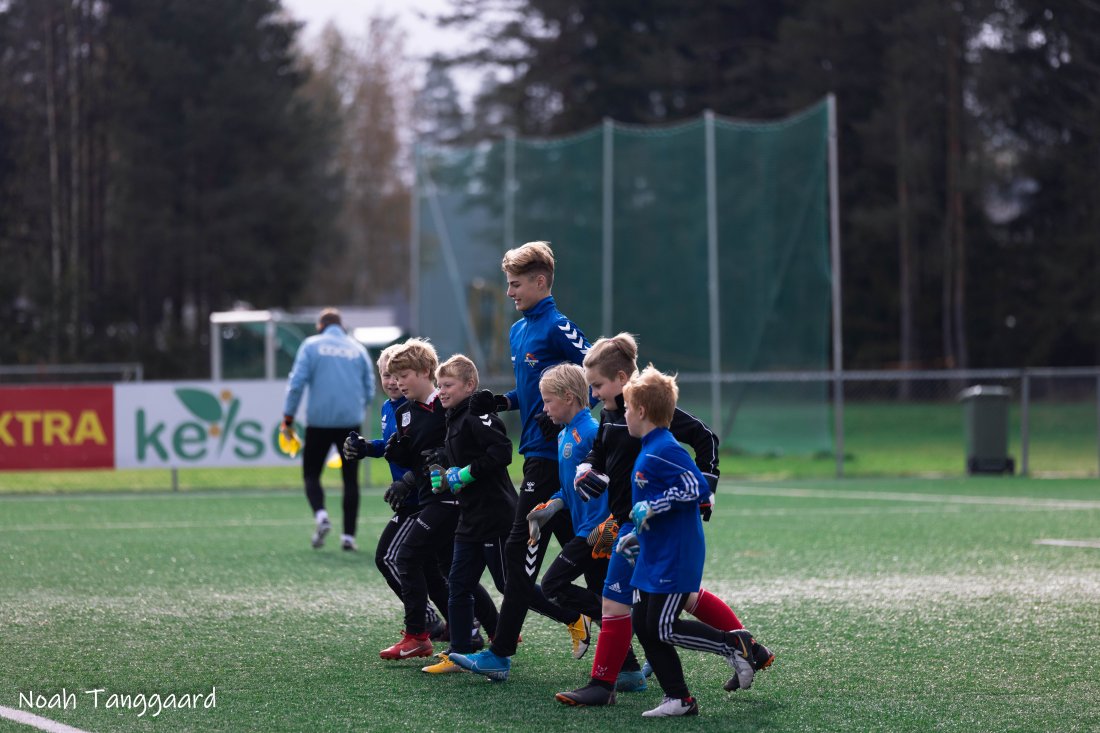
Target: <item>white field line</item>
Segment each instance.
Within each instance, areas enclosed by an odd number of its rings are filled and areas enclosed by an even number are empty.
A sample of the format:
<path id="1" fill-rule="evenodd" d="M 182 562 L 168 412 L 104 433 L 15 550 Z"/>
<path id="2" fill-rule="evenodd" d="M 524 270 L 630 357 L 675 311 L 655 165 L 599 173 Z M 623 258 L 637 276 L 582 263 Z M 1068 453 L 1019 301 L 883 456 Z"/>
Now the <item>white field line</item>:
<path id="1" fill-rule="evenodd" d="M 734 494 L 780 497 L 786 498 L 839 499 L 960 505 L 1022 507 L 1053 510 L 1100 510 L 1100 501 L 1060 499 L 1047 499 L 1028 497 L 990 497 L 963 495 L 861 491 L 847 490 L 803 489 L 774 487 L 734 486 L 724 488 Z"/>
<path id="2" fill-rule="evenodd" d="M 1037 545 L 1043 545 L 1063 547 L 1088 548 L 1100 549 L 1100 540 L 1080 540 L 1058 539 L 1040 539 L 1033 542 Z"/>
<path id="3" fill-rule="evenodd" d="M 88 733 L 83 730 L 38 716 L 21 710 L 0 706 L 0 717 L 39 729 L 48 733 Z"/>

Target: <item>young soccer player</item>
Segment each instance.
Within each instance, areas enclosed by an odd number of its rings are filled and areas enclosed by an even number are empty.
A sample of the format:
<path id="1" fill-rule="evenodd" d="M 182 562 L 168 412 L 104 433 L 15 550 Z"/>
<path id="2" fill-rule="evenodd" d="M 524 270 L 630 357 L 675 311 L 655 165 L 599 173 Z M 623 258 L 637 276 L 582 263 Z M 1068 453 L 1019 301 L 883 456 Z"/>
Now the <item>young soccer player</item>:
<path id="1" fill-rule="evenodd" d="M 637 370 L 637 342 L 630 333 L 621 333 L 611 338 L 601 338 L 590 349 L 584 361 L 586 380 L 594 396 L 603 401 L 599 430 L 588 458 L 578 468 L 574 486 L 582 498 L 593 499 L 607 493 L 611 517 L 599 545 L 614 548 L 614 538 L 621 530 L 624 534 L 631 531 L 631 468 L 641 448 L 640 440 L 630 436 L 626 424 L 622 388 Z M 556 694 L 556 700 L 576 707 L 614 704 L 616 681 L 627 660 L 633 667 L 631 607 L 633 602 L 632 567 L 623 556 L 615 554 L 611 557 L 603 588 L 602 623 L 594 658 L 590 682 L 581 688 Z M 718 438 L 703 422 L 676 407 L 669 424 L 672 436 L 694 449 L 696 465 L 707 483 L 698 500 L 698 510 L 704 522 L 710 519 L 712 507 L 712 494 L 718 478 Z M 704 588 L 688 597 L 687 610 L 705 623 L 726 630 L 742 629 L 741 621 L 725 603 Z"/>
<path id="2" fill-rule="evenodd" d="M 506 582 L 497 632 L 490 648 L 473 656 L 451 655 L 452 662 L 500 681 L 507 678 L 528 608 L 567 625 L 572 639 L 585 638 L 589 633 L 582 614 L 569 612 L 546 599 L 536 581 L 551 535 L 564 546 L 573 536 L 569 514 L 560 511 L 546 523 L 537 543 L 529 546 L 527 515 L 538 505 L 549 500 L 558 487 L 556 438 L 558 429 L 544 411 L 538 384 L 541 373 L 548 367 L 563 362 L 581 363 L 589 345 L 580 329 L 559 311 L 551 294 L 556 260 L 548 242 L 530 242 L 506 252 L 501 264 L 507 280 L 507 293 L 523 316 L 511 328 L 509 337 L 512 365 L 517 384 L 511 392 L 481 400 L 488 392 L 477 393 L 474 413 L 519 410 L 522 424 L 519 452 L 524 456 L 522 484 L 513 524 L 505 546 Z"/>
<path id="3" fill-rule="evenodd" d="M 436 373 L 440 403 L 446 408 L 446 433 L 443 461 L 432 469 L 431 483 L 434 493 L 457 497 L 460 513 L 454 536 L 453 558 L 448 577 L 449 593 L 448 619 L 453 629 L 472 628 L 475 612 L 475 593 L 484 570 L 488 568 L 498 590 L 503 592 L 505 585 L 503 550 L 515 510 L 516 492 L 507 471 L 513 455 L 512 443 L 500 418 L 493 414 L 476 415 L 469 410 L 471 398 L 478 386 L 478 371 L 473 362 L 464 355 L 455 355 L 440 365 Z M 475 649 L 468 635 L 453 633 L 448 651 L 440 654 L 438 663 L 424 667 L 422 672 L 437 674 L 463 671 L 448 658 L 451 653 L 473 653 Z M 491 606 L 492 614 L 480 613 L 478 618 L 491 633 L 497 627 L 496 608 Z"/>
<path id="4" fill-rule="evenodd" d="M 379 653 L 381 658 L 389 660 L 431 656 L 434 651 L 426 625 L 428 598 L 440 609 L 447 608 L 448 591 L 444 574 L 451 566 L 454 534 L 458 519 L 458 502 L 453 496 L 438 495 L 432 492 L 427 466 L 431 463 L 430 456 L 442 449 L 445 436 L 445 409 L 440 402 L 434 381 L 438 360 L 434 347 L 424 340 L 412 338 L 390 353 L 389 368 L 407 402 L 395 411 L 397 430 L 385 445 L 384 456 L 387 460 L 411 468 L 388 491 L 390 503 L 402 503 L 409 494 L 417 495 L 419 510 L 397 549 L 396 564 L 405 614 L 405 628 L 399 642 Z M 344 445 L 345 456 L 353 460 L 365 457 L 367 452 L 366 441 L 349 436 Z M 485 590 L 482 600 L 490 600 Z"/>
<path id="5" fill-rule="evenodd" d="M 631 531 L 624 533 L 618 540 L 617 554 L 634 564 L 631 582 L 634 587 L 633 626 L 665 695 L 661 705 L 643 713 L 643 717 L 668 717 L 698 714 L 698 705 L 688 690 L 675 646 L 718 654 L 728 660 L 742 689 L 751 686 L 755 668 L 769 664 L 772 656 L 743 629 L 727 632 L 697 621 L 680 619 L 690 594 L 699 592 L 706 547 L 698 504 L 708 491 L 706 479 L 670 430 L 679 392 L 674 378 L 659 372 L 651 365 L 624 384 L 625 420 L 629 436 L 641 441 L 641 449 L 633 466 L 631 481 L 633 506 L 630 512 Z"/>
<path id="6" fill-rule="evenodd" d="M 574 533 L 544 575 L 541 584 L 546 597 L 561 607 L 581 613 L 587 625 L 600 618 L 600 601 L 599 592 L 606 574 L 608 554 L 594 558 L 589 538 L 607 515 L 606 495 L 589 502 L 581 501 L 572 486 L 577 466 L 587 455 L 597 432 L 598 424 L 588 408 L 589 395 L 582 368 L 575 364 L 563 363 L 546 370 L 540 378 L 539 386 L 546 413 L 561 429 L 557 437 L 559 488 L 546 503 L 537 505 L 528 515 L 530 543 L 535 544 L 540 538 L 542 527 L 559 511 L 569 511 Z M 590 645 L 590 636 L 574 639 L 573 656 L 581 659 Z M 572 584 L 574 579 L 584 576 L 587 588 Z"/>
<path id="7" fill-rule="evenodd" d="M 375 552 L 375 564 L 391 589 L 400 600 L 401 588 L 396 565 L 396 555 L 402 539 L 409 530 L 419 507 L 419 499 L 415 491 L 407 491 L 404 501 L 392 501 L 395 492 L 388 490 L 385 497 L 394 513 L 383 529 L 379 537 Z M 383 458 L 386 443 L 396 432 L 396 410 L 406 402 L 394 376 L 389 370 L 390 355 L 401 346 L 392 344 L 380 353 L 377 363 L 383 391 L 388 398 L 381 406 L 381 438 L 365 441 L 365 458 Z M 444 623 L 430 603 L 427 608 L 427 627 L 431 636 L 436 639 L 444 630 Z M 390 462 L 391 486 L 402 482 L 409 469 L 396 463 Z M 356 443 L 361 437 L 353 431 L 345 442 Z"/>

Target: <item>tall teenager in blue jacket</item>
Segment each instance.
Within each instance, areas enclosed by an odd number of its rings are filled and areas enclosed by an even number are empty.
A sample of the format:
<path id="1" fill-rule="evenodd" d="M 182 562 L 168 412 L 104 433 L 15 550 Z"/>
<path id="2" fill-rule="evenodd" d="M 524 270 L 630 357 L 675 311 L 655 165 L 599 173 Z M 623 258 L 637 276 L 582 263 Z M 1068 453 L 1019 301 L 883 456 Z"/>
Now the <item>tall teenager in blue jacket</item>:
<path id="1" fill-rule="evenodd" d="M 304 391 L 309 390 L 303 457 L 303 475 L 306 496 L 314 514 L 315 528 L 311 541 L 313 548 L 320 548 L 331 527 L 320 478 L 325 460 L 332 445 L 339 450 L 349 432 L 360 430 L 367 404 L 373 399 L 375 388 L 373 370 L 367 349 L 345 332 L 339 310 L 328 308 L 321 312 L 317 326 L 318 334 L 307 338 L 299 347 L 288 381 L 283 409 L 283 425 L 288 427 L 292 425 Z M 343 498 L 343 532 L 340 543 L 344 550 L 356 550 L 355 537 L 359 504 L 359 477 L 356 463 L 342 460 Z"/>
<path id="2" fill-rule="evenodd" d="M 507 293 L 523 316 L 510 329 L 509 338 L 515 388 L 503 395 L 493 395 L 483 403 L 477 400 L 491 393 L 479 392 L 470 408 L 475 412 L 518 410 L 521 418 L 520 454 L 524 456 L 522 481 L 513 524 L 505 545 L 506 581 L 497 630 L 491 648 L 472 656 L 454 655 L 450 658 L 459 665 L 498 680 L 507 679 L 522 625 L 529 608 L 569 626 L 571 638 L 584 631 L 583 615 L 547 601 L 536 581 L 551 535 L 563 546 L 574 536 L 569 513 L 559 512 L 544 525 L 539 541 L 529 546 L 528 515 L 540 503 L 547 502 L 559 487 L 556 440 L 559 429 L 545 413 L 539 386 L 540 375 L 548 368 L 563 362 L 582 364 L 589 344 L 581 330 L 559 311 L 551 294 L 555 264 L 553 252 L 548 242 L 535 241 L 507 251 L 501 263 L 507 282 Z"/>

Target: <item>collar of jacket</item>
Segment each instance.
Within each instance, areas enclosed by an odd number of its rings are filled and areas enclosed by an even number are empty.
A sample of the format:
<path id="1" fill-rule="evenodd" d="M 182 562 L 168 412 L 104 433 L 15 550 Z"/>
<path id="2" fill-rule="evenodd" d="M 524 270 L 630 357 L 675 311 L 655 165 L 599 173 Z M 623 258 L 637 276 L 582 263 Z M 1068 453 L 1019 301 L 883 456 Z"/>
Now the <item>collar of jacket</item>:
<path id="1" fill-rule="evenodd" d="M 555 308 L 555 303 L 553 296 L 549 295 L 529 309 L 523 312 L 524 317 L 530 319 L 539 317 L 551 310 Z"/>
<path id="2" fill-rule="evenodd" d="M 452 407 L 447 409 L 446 416 L 449 422 L 454 417 L 467 410 L 473 396 L 474 395 L 470 395 Z"/>

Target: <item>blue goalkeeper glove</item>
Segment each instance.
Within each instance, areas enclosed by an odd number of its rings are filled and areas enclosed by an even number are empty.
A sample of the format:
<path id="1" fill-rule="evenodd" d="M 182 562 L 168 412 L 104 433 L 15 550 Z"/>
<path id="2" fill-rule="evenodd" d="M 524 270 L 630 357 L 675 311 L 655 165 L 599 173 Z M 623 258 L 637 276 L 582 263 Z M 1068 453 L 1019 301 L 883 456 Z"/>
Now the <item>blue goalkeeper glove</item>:
<path id="1" fill-rule="evenodd" d="M 620 537 L 616 546 L 616 552 L 621 555 L 633 566 L 640 553 L 640 544 L 637 536 L 633 531 Z"/>
<path id="2" fill-rule="evenodd" d="M 647 520 L 654 515 L 649 501 L 640 501 L 635 504 L 630 513 L 631 519 L 636 528 L 636 532 L 640 533 L 649 529 Z"/>
<path id="3" fill-rule="evenodd" d="M 582 500 L 586 502 L 601 497 L 606 491 L 609 484 L 609 476 L 595 471 L 590 463 L 580 463 L 577 468 L 574 485 L 576 491 Z"/>
<path id="4" fill-rule="evenodd" d="M 437 468 L 430 473 L 432 489 L 434 493 L 441 493 L 449 489 L 453 494 L 457 494 L 463 488 L 473 482 L 474 478 L 470 471 L 470 465 L 462 468 L 452 467 L 442 470 Z"/>

